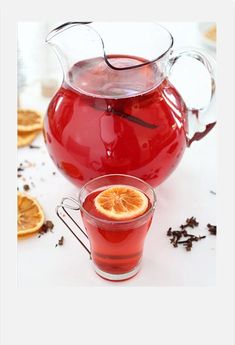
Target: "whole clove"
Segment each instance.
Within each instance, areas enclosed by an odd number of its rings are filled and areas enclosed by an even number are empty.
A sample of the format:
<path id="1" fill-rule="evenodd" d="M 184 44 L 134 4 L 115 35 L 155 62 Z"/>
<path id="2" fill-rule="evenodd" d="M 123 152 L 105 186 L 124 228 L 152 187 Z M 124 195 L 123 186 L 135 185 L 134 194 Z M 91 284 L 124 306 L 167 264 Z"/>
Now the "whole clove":
<path id="1" fill-rule="evenodd" d="M 199 225 L 199 221 L 198 223 L 195 217 L 191 217 L 191 218 L 186 219 L 186 224 L 180 225 L 180 228 L 183 229 L 187 227 L 189 227 L 193 228 L 198 226 Z"/>
<path id="2" fill-rule="evenodd" d="M 61 237 L 58 241 L 58 243 L 54 246 L 57 247 L 58 245 L 61 246 L 64 244 L 64 238 L 62 235 Z"/>
<path id="3" fill-rule="evenodd" d="M 39 236 L 38 236 L 40 239 L 41 235 L 43 235 L 49 231 L 52 232 L 52 230 L 54 227 L 54 225 L 52 221 L 48 220 L 45 222 L 44 223 L 39 231 Z"/>
<path id="4" fill-rule="evenodd" d="M 208 231 L 209 231 L 211 235 L 216 235 L 217 233 L 217 229 L 216 225 L 207 224 Z"/>

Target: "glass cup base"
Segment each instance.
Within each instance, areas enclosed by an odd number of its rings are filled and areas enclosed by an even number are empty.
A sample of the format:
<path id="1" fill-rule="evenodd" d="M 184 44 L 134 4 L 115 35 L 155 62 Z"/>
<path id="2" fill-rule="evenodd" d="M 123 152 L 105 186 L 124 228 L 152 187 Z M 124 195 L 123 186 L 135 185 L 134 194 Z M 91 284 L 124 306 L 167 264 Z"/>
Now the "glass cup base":
<path id="1" fill-rule="evenodd" d="M 136 266 L 132 271 L 126 273 L 120 274 L 113 274 L 105 272 L 101 270 L 96 266 L 94 264 L 94 269 L 97 274 L 104 279 L 112 281 L 122 281 L 127 280 L 133 277 L 138 273 L 140 269 L 140 265 Z"/>

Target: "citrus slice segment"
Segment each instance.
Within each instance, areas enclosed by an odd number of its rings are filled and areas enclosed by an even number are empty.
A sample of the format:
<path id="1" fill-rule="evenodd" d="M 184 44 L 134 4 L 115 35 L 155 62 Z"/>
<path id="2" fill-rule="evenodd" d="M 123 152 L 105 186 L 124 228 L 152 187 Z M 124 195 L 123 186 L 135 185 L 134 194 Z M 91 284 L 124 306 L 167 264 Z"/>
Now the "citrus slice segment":
<path id="1" fill-rule="evenodd" d="M 125 220 L 135 218 L 141 215 L 145 212 L 148 207 L 148 199 L 145 194 L 134 188 L 127 186 L 121 185 L 119 186 L 113 186 L 106 189 L 96 196 L 94 200 L 95 206 L 98 211 L 102 214 L 110 218 L 118 220 Z"/>
<path id="2" fill-rule="evenodd" d="M 42 226 L 44 222 L 44 214 L 42 209 L 36 199 L 26 194 L 20 193 L 18 191 L 18 217 L 17 222 L 18 232 L 18 236 L 24 236 L 22 235 L 32 234 L 38 231 Z"/>
<path id="3" fill-rule="evenodd" d="M 18 131 L 17 136 L 17 146 L 19 147 L 23 147 L 28 145 L 32 143 L 36 137 L 40 132 L 41 131 L 24 132 Z"/>
<path id="4" fill-rule="evenodd" d="M 33 131 L 42 129 L 43 123 L 41 114 L 38 112 L 33 110 L 23 109 L 18 109 L 18 126 L 17 124 L 18 131 L 25 132 L 31 132 Z"/>

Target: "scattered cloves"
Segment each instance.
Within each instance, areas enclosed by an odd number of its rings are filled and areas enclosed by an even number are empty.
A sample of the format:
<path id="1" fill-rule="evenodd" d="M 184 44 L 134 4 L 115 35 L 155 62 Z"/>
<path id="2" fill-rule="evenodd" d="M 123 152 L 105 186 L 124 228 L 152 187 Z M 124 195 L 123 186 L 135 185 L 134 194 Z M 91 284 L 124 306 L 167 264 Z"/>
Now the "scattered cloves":
<path id="1" fill-rule="evenodd" d="M 197 242 L 202 239 L 206 238 L 206 236 L 197 236 L 193 234 L 189 234 L 185 228 L 189 227 L 193 228 L 198 226 L 199 224 L 194 216 L 190 218 L 186 219 L 186 224 L 182 224 L 180 227 L 181 230 L 174 230 L 170 227 L 167 232 L 167 236 L 171 236 L 170 243 L 176 248 L 180 243 L 184 246 L 187 251 L 191 251 L 191 250 L 193 246 L 193 242 Z M 182 237 L 187 238 L 186 240 L 182 240 L 181 241 Z"/>

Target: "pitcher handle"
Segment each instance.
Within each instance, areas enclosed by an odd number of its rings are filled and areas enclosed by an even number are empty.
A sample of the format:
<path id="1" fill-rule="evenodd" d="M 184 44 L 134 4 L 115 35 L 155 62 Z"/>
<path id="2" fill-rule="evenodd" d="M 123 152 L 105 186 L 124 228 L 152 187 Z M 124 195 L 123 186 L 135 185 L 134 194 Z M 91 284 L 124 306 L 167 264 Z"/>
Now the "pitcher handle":
<path id="1" fill-rule="evenodd" d="M 195 141 L 201 140 L 204 136 L 208 134 L 215 125 L 217 121 L 211 122 L 207 122 L 205 113 L 210 109 L 212 104 L 214 100 L 216 86 L 215 81 L 215 62 L 213 58 L 205 55 L 197 50 L 193 49 L 182 49 L 176 50 L 171 52 L 171 55 L 167 67 L 167 75 L 170 76 L 172 72 L 172 69 L 176 62 L 182 57 L 189 57 L 197 60 L 203 64 L 208 72 L 210 76 L 211 83 L 210 84 L 211 91 L 210 98 L 208 105 L 202 108 L 193 108 L 187 107 L 188 113 L 188 118 L 189 126 L 192 125 L 192 118 L 195 118 L 197 123 L 196 127 L 197 127 L 195 132 L 191 138 L 187 134 L 186 137 L 187 145 L 188 147 Z M 203 113 L 204 121 L 204 127 L 205 127 L 203 131 L 199 131 L 200 126 L 201 128 L 202 123 L 200 123 L 200 118 Z"/>
<path id="2" fill-rule="evenodd" d="M 83 242 L 76 234 L 69 225 L 63 218 L 60 214 L 59 210 L 60 210 L 61 207 L 62 209 L 70 219 L 77 227 L 88 240 L 88 237 L 86 233 L 80 226 L 66 210 L 67 209 L 76 210 L 80 210 L 80 208 L 79 204 L 77 200 L 71 197 L 64 197 L 61 202 L 56 208 L 56 213 L 57 215 L 60 219 L 66 226 L 73 235 L 79 242 L 89 255 L 91 260 L 91 252 Z M 71 201 L 75 204 L 74 206 L 65 202 L 69 200 L 71 203 Z"/>

